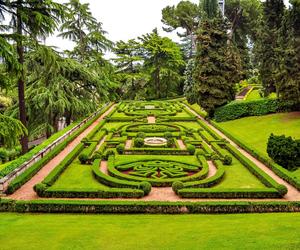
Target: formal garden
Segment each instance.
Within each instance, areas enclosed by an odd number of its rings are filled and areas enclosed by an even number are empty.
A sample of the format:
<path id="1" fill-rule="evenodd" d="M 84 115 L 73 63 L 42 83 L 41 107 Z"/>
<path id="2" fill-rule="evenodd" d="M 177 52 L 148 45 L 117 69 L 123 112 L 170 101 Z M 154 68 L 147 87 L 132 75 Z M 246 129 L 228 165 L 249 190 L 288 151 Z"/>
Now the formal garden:
<path id="1" fill-rule="evenodd" d="M 2 0 L 0 4 L 0 249 L 265 249 L 299 249 L 300 169 L 300 0 L 185 0 L 149 1 L 144 0 L 114 1 L 70 0 L 62 1 Z"/>

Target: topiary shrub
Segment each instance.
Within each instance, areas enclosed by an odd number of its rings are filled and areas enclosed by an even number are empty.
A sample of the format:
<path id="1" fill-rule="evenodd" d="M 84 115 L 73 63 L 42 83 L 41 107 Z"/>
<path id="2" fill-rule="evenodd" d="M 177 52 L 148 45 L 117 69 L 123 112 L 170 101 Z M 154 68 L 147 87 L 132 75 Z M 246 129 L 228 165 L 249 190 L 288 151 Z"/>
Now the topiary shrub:
<path id="1" fill-rule="evenodd" d="M 114 155 L 115 155 L 115 151 L 112 149 L 108 149 L 104 154 L 103 156 L 102 154 L 102 159 L 104 160 L 108 160 L 109 156 Z"/>
<path id="2" fill-rule="evenodd" d="M 85 153 L 81 153 L 78 158 L 81 163 L 81 164 L 85 164 L 88 163 L 89 159 L 89 156 Z"/>
<path id="3" fill-rule="evenodd" d="M 139 148 L 144 146 L 144 140 L 145 139 L 141 138 L 138 137 L 134 139 L 134 146 Z"/>
<path id="4" fill-rule="evenodd" d="M 291 136 L 287 137 L 283 135 L 279 136 L 274 136 L 276 135 L 271 134 L 268 140 L 267 147 L 267 152 L 270 158 L 272 158 L 276 163 L 289 170 L 293 170 L 299 167 L 300 167 L 300 140 L 293 140 Z"/>
<path id="5" fill-rule="evenodd" d="M 172 138 L 172 136 L 173 136 L 171 132 L 165 132 L 164 135 L 165 138 L 168 139 Z"/>
<path id="6" fill-rule="evenodd" d="M 175 182 L 174 181 L 172 185 L 172 189 L 177 195 L 179 190 L 184 188 L 184 184 L 180 181 L 176 181 Z"/>
<path id="7" fill-rule="evenodd" d="M 125 148 L 124 144 L 119 144 L 116 148 L 116 149 L 119 154 L 123 154 L 125 150 Z"/>
<path id="8" fill-rule="evenodd" d="M 190 144 L 188 144 L 187 146 L 187 150 L 191 156 L 192 155 L 195 153 L 196 147 L 194 145 Z"/>
<path id="9" fill-rule="evenodd" d="M 232 157 L 228 155 L 225 155 L 224 159 L 223 157 L 223 164 L 226 165 L 231 165 L 232 163 Z"/>
<path id="10" fill-rule="evenodd" d="M 167 143 L 167 147 L 173 147 L 175 145 L 175 141 L 174 138 L 168 138 Z"/>
<path id="11" fill-rule="evenodd" d="M 145 182 L 141 182 L 139 185 L 139 189 L 143 190 L 145 195 L 148 195 L 151 191 L 152 186 L 151 185 L 149 182 L 144 181 Z"/>

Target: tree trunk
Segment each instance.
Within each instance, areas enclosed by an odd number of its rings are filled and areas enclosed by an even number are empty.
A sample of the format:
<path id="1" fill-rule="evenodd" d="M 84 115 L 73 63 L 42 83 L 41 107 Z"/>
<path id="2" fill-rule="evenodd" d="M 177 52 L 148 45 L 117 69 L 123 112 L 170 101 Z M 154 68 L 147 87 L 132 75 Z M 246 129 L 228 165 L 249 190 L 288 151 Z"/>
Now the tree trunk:
<path id="1" fill-rule="evenodd" d="M 18 61 L 21 66 L 19 79 L 18 80 L 18 87 L 19 107 L 19 112 L 20 120 L 25 127 L 27 128 L 26 106 L 25 101 L 25 84 L 24 77 L 25 79 L 24 70 L 24 48 L 22 42 L 22 22 L 21 17 L 19 11 L 17 11 L 17 33 L 20 37 L 17 40 L 17 45 Z M 27 152 L 28 152 L 28 137 L 29 136 L 25 135 L 21 138 L 20 142 L 22 147 L 22 152 L 23 154 Z M 22 5 L 22 1 L 20 0 L 17 2 L 20 6 Z"/>

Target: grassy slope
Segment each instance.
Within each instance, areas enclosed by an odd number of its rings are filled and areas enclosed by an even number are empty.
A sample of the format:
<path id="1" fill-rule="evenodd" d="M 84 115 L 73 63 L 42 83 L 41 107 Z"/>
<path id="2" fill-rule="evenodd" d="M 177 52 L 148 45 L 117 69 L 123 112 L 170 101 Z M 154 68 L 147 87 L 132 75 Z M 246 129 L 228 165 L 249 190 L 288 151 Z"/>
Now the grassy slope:
<path id="1" fill-rule="evenodd" d="M 235 137 L 245 142 L 257 150 L 262 154 L 267 157 L 269 156 L 266 151 L 268 138 L 271 133 L 278 135 L 282 135 L 282 134 L 296 138 L 300 139 L 300 113 L 281 113 L 279 114 L 273 114 L 264 116 L 254 117 L 248 117 L 231 121 L 220 123 L 219 124 L 222 128 L 229 132 Z M 300 178 L 300 170 L 298 169 L 294 174 Z"/>
<path id="2" fill-rule="evenodd" d="M 0 218 L 0 235 L 1 249 L 118 249 L 192 249 L 300 249 L 299 231 L 300 223 L 300 213 L 280 214 L 246 214 L 224 215 L 83 215 L 23 214 L 1 213 Z"/>

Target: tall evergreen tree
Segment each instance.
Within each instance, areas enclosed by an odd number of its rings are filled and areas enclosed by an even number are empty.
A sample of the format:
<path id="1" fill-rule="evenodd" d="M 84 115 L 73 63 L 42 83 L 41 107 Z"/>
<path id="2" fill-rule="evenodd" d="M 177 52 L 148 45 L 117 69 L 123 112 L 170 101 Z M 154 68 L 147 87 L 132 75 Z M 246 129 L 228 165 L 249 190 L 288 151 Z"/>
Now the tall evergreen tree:
<path id="1" fill-rule="evenodd" d="M 280 61 L 276 77 L 276 87 L 278 96 L 282 103 L 286 104 L 300 110 L 300 0 L 292 0 L 290 9 L 286 13 L 280 31 L 280 50 L 279 48 Z"/>
<path id="2" fill-rule="evenodd" d="M 279 34 L 279 30 L 281 26 L 285 8 L 284 1 L 282 0 L 267 0 L 263 4 L 263 17 L 260 35 L 259 49 L 258 49 L 260 65 L 259 68 L 260 74 L 264 89 L 265 95 L 268 95 L 272 92 L 276 92 L 276 70 L 279 65 L 279 61 L 280 59 L 278 54 L 279 42 L 278 38 Z"/>
<path id="3" fill-rule="evenodd" d="M 215 0 L 207 0 L 203 2 L 203 17 L 198 31 L 197 42 L 197 52 L 195 60 L 194 80 L 194 84 L 191 90 L 192 94 L 188 93 L 187 97 L 190 102 L 196 102 L 204 109 L 208 112 L 209 116 L 213 115 L 215 108 L 221 106 L 234 99 L 235 93 L 234 88 L 234 84 L 239 81 L 240 70 L 240 66 L 234 51 L 228 41 L 229 39 L 227 32 L 229 27 L 227 23 L 223 18 L 220 12 Z"/>

